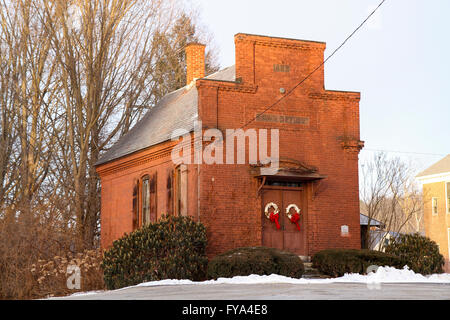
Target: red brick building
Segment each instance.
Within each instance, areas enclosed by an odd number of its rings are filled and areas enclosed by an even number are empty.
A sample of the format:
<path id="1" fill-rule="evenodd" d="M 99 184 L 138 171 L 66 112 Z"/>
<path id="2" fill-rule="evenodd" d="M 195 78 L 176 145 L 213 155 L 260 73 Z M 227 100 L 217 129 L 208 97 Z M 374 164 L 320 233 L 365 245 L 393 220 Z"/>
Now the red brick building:
<path id="1" fill-rule="evenodd" d="M 145 223 L 155 221 L 163 214 L 188 215 L 206 225 L 208 234 L 208 252 L 211 256 L 236 247 L 261 245 L 283 248 L 307 257 L 325 248 L 360 248 L 358 173 L 358 154 L 364 143 L 360 141 L 359 118 L 360 93 L 325 90 L 323 67 L 272 108 L 264 112 L 268 107 L 281 98 L 324 61 L 325 43 L 245 34 L 236 34 L 235 39 L 236 65 L 204 77 L 204 45 L 192 44 L 186 49 L 188 85 L 167 95 L 126 135 L 121 138 L 98 162 L 97 169 L 101 179 L 101 239 L 103 247 L 107 247 L 116 239 Z M 270 173 L 260 170 L 264 167 L 260 162 L 249 164 L 248 155 L 245 164 L 174 164 L 171 158 L 171 150 L 179 142 L 170 140 L 175 129 L 182 129 L 193 134 L 195 121 L 202 121 L 202 131 L 215 128 L 224 133 L 225 140 L 235 138 L 225 135 L 225 129 L 238 129 L 249 123 L 244 129 L 279 129 L 279 168 Z M 289 214 L 296 214 L 295 204 L 300 210 L 299 228 L 287 218 L 286 209 L 290 206 Z M 268 217 L 274 209 L 269 203 L 275 203 L 279 211 L 279 229 Z"/>

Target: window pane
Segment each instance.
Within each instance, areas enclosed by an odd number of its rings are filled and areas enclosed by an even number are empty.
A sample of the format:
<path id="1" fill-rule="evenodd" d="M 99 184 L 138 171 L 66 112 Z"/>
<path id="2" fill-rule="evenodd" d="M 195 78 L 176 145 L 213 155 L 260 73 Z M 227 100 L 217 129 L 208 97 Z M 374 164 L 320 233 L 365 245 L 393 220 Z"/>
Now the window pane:
<path id="1" fill-rule="evenodd" d="M 142 224 L 145 225 L 149 223 L 150 221 L 150 197 L 149 182 L 148 178 L 144 178 L 142 184 L 142 220 L 143 218 Z"/>

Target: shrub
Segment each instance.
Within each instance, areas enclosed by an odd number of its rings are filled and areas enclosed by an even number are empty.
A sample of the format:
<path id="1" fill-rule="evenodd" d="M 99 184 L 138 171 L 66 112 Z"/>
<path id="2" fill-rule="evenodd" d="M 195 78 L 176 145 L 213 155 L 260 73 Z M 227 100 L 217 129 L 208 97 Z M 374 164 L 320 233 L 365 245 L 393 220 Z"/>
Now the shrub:
<path id="1" fill-rule="evenodd" d="M 346 273 L 365 273 L 368 267 L 372 265 L 383 266 L 389 266 L 398 268 L 402 268 L 406 263 L 398 257 L 394 255 L 381 252 L 364 249 L 360 250 L 354 249 L 328 249 L 316 253 L 312 259 L 313 267 L 318 269 L 322 273 L 335 277 L 342 276 Z"/>
<path id="2" fill-rule="evenodd" d="M 176 217 L 171 216 L 163 218 L 156 223 L 149 224 L 115 241 L 110 249 L 105 251 L 102 266 L 104 270 L 104 279 L 108 289 L 115 289 L 144 282 L 165 279 L 180 279 L 203 280 L 206 274 L 207 258 L 205 254 L 206 246 L 206 229 L 201 223 L 197 223 L 188 217 Z"/>
<path id="3" fill-rule="evenodd" d="M 228 251 L 215 257 L 209 262 L 208 267 L 207 275 L 209 279 L 216 279 L 220 277 L 224 277 L 243 276 L 252 274 L 265 275 L 276 274 L 296 278 L 300 278 L 304 272 L 304 268 L 303 263 L 299 257 L 292 253 L 279 250 L 274 248 L 258 247 L 246 247 L 244 248 L 239 248 Z"/>
<path id="4" fill-rule="evenodd" d="M 31 266 L 31 273 L 35 282 L 34 291 L 36 297 L 45 297 L 66 295 L 81 291 L 103 290 L 105 287 L 103 280 L 103 272 L 100 266 L 102 259 L 102 254 L 101 250 L 86 250 L 83 252 L 75 254 L 69 253 L 64 256 L 56 256 L 52 259 L 46 260 L 40 260 Z M 67 285 L 67 281 L 69 274 L 67 273 L 69 265 L 77 265 L 80 269 L 80 289 L 69 289 Z"/>
<path id="5" fill-rule="evenodd" d="M 398 256 L 405 261 L 410 269 L 417 273 L 425 274 L 442 273 L 444 264 L 445 263 L 444 258 L 439 252 L 438 246 L 435 242 L 428 238 L 416 233 L 417 234 L 401 235 L 387 246 L 385 250 L 387 252 Z"/>

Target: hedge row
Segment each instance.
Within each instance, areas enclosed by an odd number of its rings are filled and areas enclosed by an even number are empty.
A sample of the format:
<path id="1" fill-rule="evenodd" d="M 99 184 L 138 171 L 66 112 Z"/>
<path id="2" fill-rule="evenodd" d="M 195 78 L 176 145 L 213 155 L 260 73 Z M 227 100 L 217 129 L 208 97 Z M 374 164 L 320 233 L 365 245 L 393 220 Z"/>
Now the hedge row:
<path id="1" fill-rule="evenodd" d="M 245 247 L 231 250 L 219 255 L 215 257 L 209 262 L 208 267 L 207 275 L 209 279 L 215 279 L 222 277 L 244 276 L 253 274 L 262 275 L 278 274 L 294 278 L 301 278 L 304 272 L 304 265 L 300 258 L 295 254 L 279 250 L 274 248 L 260 247 Z"/>
<path id="2" fill-rule="evenodd" d="M 216 256 L 208 262 L 206 255 L 206 229 L 201 223 L 197 223 L 188 217 L 164 217 L 156 223 L 150 224 L 129 234 L 113 242 L 112 248 L 105 251 L 102 265 L 105 283 L 108 289 L 114 289 L 149 281 L 165 279 L 189 279 L 193 280 L 214 279 L 221 277 L 246 276 L 252 274 L 264 275 L 277 274 L 300 279 L 304 272 L 303 261 L 295 254 L 268 247 L 253 247 L 237 248 Z M 343 249 L 329 249 L 318 252 L 312 257 L 313 267 L 324 274 L 335 277 L 342 276 L 346 273 L 366 273 L 370 266 L 389 266 L 402 269 L 406 264 L 415 272 L 425 274 L 443 272 L 444 258 L 439 252 L 437 244 L 428 238 L 416 234 L 401 236 L 386 247 L 386 253 L 371 250 Z"/>
<path id="3" fill-rule="evenodd" d="M 404 260 L 394 255 L 381 252 L 364 249 L 363 250 L 351 249 L 330 249 L 317 252 L 312 259 L 313 267 L 317 269 L 322 273 L 335 277 L 343 276 L 346 273 L 357 273 L 364 274 L 369 266 L 375 265 L 378 266 L 389 266 L 397 268 L 402 268 L 406 263 Z"/>

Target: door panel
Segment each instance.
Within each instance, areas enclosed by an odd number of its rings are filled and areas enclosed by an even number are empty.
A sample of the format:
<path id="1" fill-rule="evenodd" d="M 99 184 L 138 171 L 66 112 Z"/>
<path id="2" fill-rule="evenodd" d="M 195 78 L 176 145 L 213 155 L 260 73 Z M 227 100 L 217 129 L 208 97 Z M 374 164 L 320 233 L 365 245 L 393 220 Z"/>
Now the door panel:
<path id="1" fill-rule="evenodd" d="M 306 214 L 304 207 L 303 192 L 300 190 L 293 190 L 263 189 L 262 200 L 262 245 L 264 246 L 276 248 L 292 252 L 301 255 L 306 255 L 307 251 L 306 244 L 306 232 L 305 228 L 306 222 Z M 277 230 L 275 223 L 270 221 L 265 215 L 264 211 L 266 204 L 271 202 L 276 203 L 278 207 L 280 216 L 279 221 L 281 227 Z M 300 218 L 299 223 L 300 227 L 300 231 L 298 230 L 296 225 L 290 221 L 286 214 L 286 208 L 291 204 L 296 204 L 300 210 Z M 292 208 L 291 213 L 296 212 Z"/>
<path id="2" fill-rule="evenodd" d="M 263 190 L 263 194 L 262 213 L 262 245 L 268 247 L 283 249 L 283 235 L 282 228 L 283 230 L 282 211 L 282 190 Z M 276 229 L 276 224 L 266 217 L 265 212 L 264 212 L 266 204 L 271 202 L 275 203 L 278 207 L 280 215 L 279 224 L 280 222 L 280 229 Z"/>
<path id="3" fill-rule="evenodd" d="M 302 191 L 293 191 L 283 190 L 283 217 L 285 225 L 284 236 L 284 250 L 291 251 L 303 255 L 305 254 L 305 216 L 302 204 L 304 203 L 301 198 L 302 194 Z M 288 217 L 286 213 L 286 208 L 291 204 L 295 204 L 300 210 L 300 220 L 298 221 L 300 228 L 300 232 L 297 228 L 296 224 L 291 222 Z M 291 213 L 295 213 L 295 209 L 291 208 Z"/>

